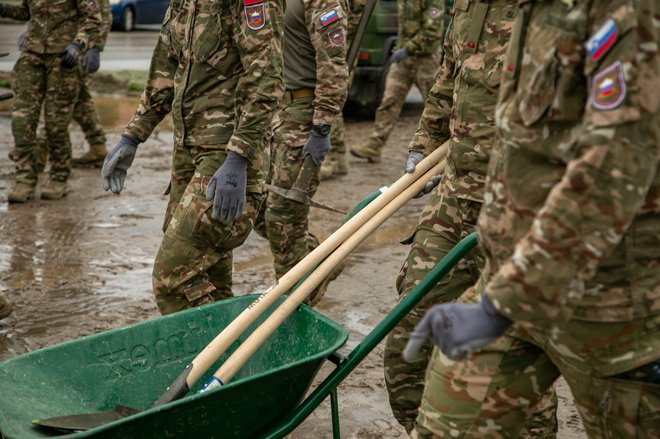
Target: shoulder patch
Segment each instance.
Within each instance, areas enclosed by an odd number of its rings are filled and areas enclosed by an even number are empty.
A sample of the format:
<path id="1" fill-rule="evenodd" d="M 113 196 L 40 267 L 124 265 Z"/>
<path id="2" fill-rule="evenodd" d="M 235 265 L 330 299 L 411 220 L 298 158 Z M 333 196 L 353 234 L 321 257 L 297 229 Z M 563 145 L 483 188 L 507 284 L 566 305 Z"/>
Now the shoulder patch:
<path id="1" fill-rule="evenodd" d="M 623 101 L 626 95 L 626 86 L 623 74 L 623 67 L 620 61 L 615 62 L 594 76 L 593 81 L 591 101 L 592 106 L 598 110 L 610 110 L 618 107 Z"/>
<path id="2" fill-rule="evenodd" d="M 344 30 L 342 26 L 334 30 L 330 30 L 327 35 L 330 43 L 333 46 L 344 46 L 346 41 Z"/>
<path id="3" fill-rule="evenodd" d="M 593 61 L 599 61 L 609 50 L 613 46 L 617 39 L 619 34 L 619 29 L 616 23 L 612 18 L 609 18 L 599 29 L 595 34 L 588 39 L 585 45 Z"/>
<path id="4" fill-rule="evenodd" d="M 98 6 L 95 0 L 87 0 L 87 2 L 86 2 L 89 9 L 93 11 L 97 11 L 98 10 Z"/>
<path id="5" fill-rule="evenodd" d="M 258 30 L 264 27 L 266 23 L 265 9 L 263 0 L 244 0 L 244 10 L 247 24 L 250 29 L 254 30 Z"/>
<path id="6" fill-rule="evenodd" d="M 339 20 L 339 15 L 334 9 L 329 11 L 322 14 L 319 18 L 322 27 L 326 27 L 331 24 Z"/>
<path id="7" fill-rule="evenodd" d="M 438 18 L 441 14 L 439 9 L 435 7 L 433 7 L 429 10 L 429 14 L 430 18 L 434 19 Z"/>

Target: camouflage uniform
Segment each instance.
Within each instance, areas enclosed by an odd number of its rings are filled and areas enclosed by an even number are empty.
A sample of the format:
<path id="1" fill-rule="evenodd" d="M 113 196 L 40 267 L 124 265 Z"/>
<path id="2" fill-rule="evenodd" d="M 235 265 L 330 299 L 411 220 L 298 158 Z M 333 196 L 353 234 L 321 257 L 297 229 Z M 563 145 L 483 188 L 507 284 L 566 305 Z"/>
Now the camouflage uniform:
<path id="1" fill-rule="evenodd" d="M 376 113 L 374 127 L 366 144 L 357 146 L 351 149 L 352 154 L 362 158 L 367 158 L 371 161 L 379 161 L 382 148 L 389 136 L 400 114 L 410 88 L 415 84 L 425 100 L 433 84 L 440 61 L 439 48 L 442 41 L 444 0 L 398 0 L 398 32 L 396 49 L 405 48 L 409 56 L 398 63 L 391 64 L 386 80 L 384 95 Z"/>
<path id="2" fill-rule="evenodd" d="M 446 362 L 440 374 L 431 373 L 419 419 L 438 428 L 433 433 L 450 437 L 453 421 L 462 423 L 468 437 L 513 437 L 523 424 L 526 410 L 561 373 L 571 388 L 589 438 L 660 438 L 660 172 L 660 119 L 658 114 L 660 77 L 658 7 L 656 0 L 615 1 L 520 1 L 505 65 L 495 119 L 503 142 L 494 152 L 478 227 L 488 264 L 471 295 L 487 294 L 498 311 L 515 322 L 515 337 L 503 337 L 463 363 Z M 442 413 L 443 425 L 436 423 L 447 396 L 442 390 L 449 377 L 465 396 L 480 391 L 486 383 L 493 383 L 477 415 L 468 420 L 462 413 Z M 495 368 L 479 368 L 483 358 L 493 354 L 506 359 Z M 534 374 L 534 385 L 519 380 L 525 374 Z"/>
<path id="3" fill-rule="evenodd" d="M 68 131 L 68 127 L 81 83 L 81 64 L 68 68 L 62 67 L 60 55 L 67 45 L 75 41 L 86 47 L 95 37 L 101 24 L 101 16 L 97 3 L 93 0 L 78 0 L 54 3 L 44 0 L 23 0 L 21 4 L 15 5 L 3 4 L 2 16 L 23 21 L 29 21 L 21 54 L 14 67 L 14 78 L 13 89 L 15 97 L 12 113 L 12 131 L 15 141 L 16 181 L 31 189 L 36 186 L 38 175 L 35 162 L 35 150 L 36 134 L 42 103 L 44 108 L 47 135 L 53 147 L 51 154 L 52 164 L 50 172 L 50 181 L 65 183 L 70 174 L 71 158 L 71 146 Z"/>
<path id="4" fill-rule="evenodd" d="M 286 189 L 291 188 L 301 169 L 304 160 L 302 149 L 311 132 L 312 125 L 331 125 L 341 110 L 347 94 L 348 68 L 346 62 L 346 20 L 345 9 L 338 0 L 287 0 L 285 18 L 284 57 L 284 77 L 286 88 L 284 103 L 274 124 L 272 185 Z M 308 230 L 309 206 L 285 198 L 270 191 L 267 199 L 264 217 L 266 232 L 274 259 L 275 272 L 278 278 L 286 273 L 316 247 L 320 243 Z M 309 198 L 315 194 L 319 180 L 319 171 L 316 167 L 308 192 Z"/>
<path id="5" fill-rule="evenodd" d="M 269 152 L 262 141 L 283 92 L 282 71 L 282 3 L 277 0 L 173 0 L 165 17 L 151 63 L 148 81 L 135 114 L 125 130 L 142 141 L 146 140 L 160 121 L 171 111 L 174 124 L 174 142 L 169 199 L 163 228 L 165 233 L 153 267 L 153 287 L 159 311 L 165 314 L 215 301 L 231 296 L 232 250 L 244 242 L 250 232 L 257 211 L 263 199 L 264 183 L 269 163 Z M 205 199 L 204 191 L 210 179 L 226 158 L 228 151 L 232 151 L 248 159 L 246 207 L 241 218 L 228 226 L 211 218 L 212 202 Z"/>
<path id="6" fill-rule="evenodd" d="M 458 1 L 454 4 L 455 14 L 443 44 L 444 58 L 435 83 L 428 96 L 419 126 L 409 146 L 410 150 L 428 155 L 444 142 L 450 140 L 445 175 L 441 183 L 432 193 L 422 213 L 413 238 L 410 252 L 398 276 L 397 289 L 401 298 L 405 297 L 444 256 L 463 238 L 475 230 L 477 218 L 481 206 L 488 162 L 496 135 L 494 113 L 504 57 L 515 15 L 515 0 L 494 0 L 488 3 Z M 412 363 L 405 362 L 401 356 L 409 335 L 431 305 L 456 299 L 477 281 L 484 257 L 477 251 L 473 251 L 426 295 L 421 304 L 405 317 L 387 337 L 384 358 L 386 384 L 390 397 L 390 405 L 398 421 L 410 432 L 413 428 L 424 387 L 424 377 L 432 350 L 430 343 Z M 532 424 L 540 424 L 542 431 L 536 432 L 533 437 L 553 437 L 556 427 L 554 395 L 550 395 L 546 404 L 549 408 L 547 413 L 534 416 Z M 481 399 L 464 397 L 456 402 L 465 414 L 478 409 Z"/>

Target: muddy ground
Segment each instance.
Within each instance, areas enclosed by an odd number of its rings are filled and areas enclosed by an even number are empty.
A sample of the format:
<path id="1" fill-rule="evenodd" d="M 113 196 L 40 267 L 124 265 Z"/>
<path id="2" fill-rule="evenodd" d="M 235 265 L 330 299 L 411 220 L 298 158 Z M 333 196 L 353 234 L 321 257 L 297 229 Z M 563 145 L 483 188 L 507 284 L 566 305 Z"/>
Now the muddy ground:
<path id="1" fill-rule="evenodd" d="M 35 200 L 23 205 L 9 205 L 4 201 L 13 184 L 13 166 L 6 156 L 13 144 L 7 103 L 0 104 L 0 289 L 16 304 L 13 315 L 0 323 L 0 360 L 78 337 L 152 318 L 158 315 L 151 293 L 150 274 L 153 260 L 162 235 L 161 228 L 166 199 L 163 195 L 169 179 L 171 127 L 166 121 L 140 149 L 127 178 L 126 188 L 120 197 L 102 191 L 98 170 L 75 170 L 70 181 L 71 191 L 66 198 L 58 201 Z M 343 325 L 351 334 L 344 354 L 350 351 L 396 303 L 394 283 L 399 268 L 407 253 L 407 247 L 397 243 L 410 233 L 424 200 L 414 200 L 400 211 L 350 257 L 342 274 L 332 285 L 317 310 Z M 400 438 L 406 435 L 391 415 L 382 378 L 382 343 L 339 387 L 341 427 L 345 438 Z M 316 197 L 318 201 L 348 210 L 369 193 L 400 176 L 406 155 L 405 147 L 415 128 L 421 105 L 408 105 L 386 148 L 384 162 L 373 166 L 350 158 L 350 175 L 322 183 Z M 265 290 L 273 282 L 272 261 L 266 240 L 252 234 L 245 245 L 235 252 L 234 292 L 242 294 Z M 135 97 L 98 96 L 96 100 L 109 135 L 109 146 L 117 141 L 122 125 L 130 118 L 136 101 Z M 326 401 L 291 437 L 296 438 L 331 437 L 330 410 Z M 565 387 L 561 386 L 560 438 L 583 438 L 581 426 Z M 313 210 L 310 220 L 313 232 L 324 239 L 341 224 L 342 215 Z M 362 139 L 371 126 L 370 121 L 347 121 L 347 141 L 349 145 Z M 71 127 L 74 155 L 80 155 L 86 147 L 79 129 Z M 323 367 L 319 379 L 328 373 L 332 367 Z"/>

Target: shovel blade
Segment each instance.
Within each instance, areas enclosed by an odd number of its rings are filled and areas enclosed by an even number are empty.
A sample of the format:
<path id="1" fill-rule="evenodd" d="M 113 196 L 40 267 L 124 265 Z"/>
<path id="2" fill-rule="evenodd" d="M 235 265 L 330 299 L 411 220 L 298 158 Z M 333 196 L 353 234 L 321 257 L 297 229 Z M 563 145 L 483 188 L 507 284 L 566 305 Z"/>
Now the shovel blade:
<path id="1" fill-rule="evenodd" d="M 76 414 L 49 418 L 45 419 L 39 419 L 33 420 L 33 424 L 37 425 L 44 428 L 65 432 L 83 431 L 95 428 L 124 418 L 140 412 L 138 410 L 122 405 L 117 405 L 114 409 L 101 412 Z"/>
<path id="2" fill-rule="evenodd" d="M 306 196 L 304 192 L 296 189 L 285 189 L 281 188 L 271 185 L 266 185 L 266 188 L 271 192 L 290 200 L 313 207 L 322 209 L 342 214 L 346 214 L 346 212 L 336 208 L 315 201 Z"/>

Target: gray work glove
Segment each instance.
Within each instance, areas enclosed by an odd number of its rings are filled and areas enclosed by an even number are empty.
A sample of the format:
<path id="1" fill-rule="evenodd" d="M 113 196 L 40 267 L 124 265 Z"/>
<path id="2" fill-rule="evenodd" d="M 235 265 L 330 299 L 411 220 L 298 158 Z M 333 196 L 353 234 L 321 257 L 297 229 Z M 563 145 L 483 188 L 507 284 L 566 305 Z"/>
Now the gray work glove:
<path id="1" fill-rule="evenodd" d="M 321 166 L 322 163 L 325 157 L 330 150 L 331 146 L 328 133 L 322 133 L 320 128 L 316 126 L 313 126 L 309 137 L 303 147 L 303 155 L 310 154 L 316 166 Z"/>
<path id="2" fill-rule="evenodd" d="M 83 66 L 88 73 L 94 73 L 98 71 L 100 66 L 100 53 L 97 48 L 92 48 L 88 50 L 83 59 Z"/>
<path id="3" fill-rule="evenodd" d="M 405 361 L 412 361 L 416 356 L 429 337 L 449 359 L 456 361 L 461 361 L 474 352 L 482 348 L 503 334 L 512 323 L 511 321 L 497 312 L 485 293 L 479 304 L 472 304 L 451 303 L 436 305 L 430 308 L 412 333 L 402 355 Z"/>
<path id="4" fill-rule="evenodd" d="M 405 48 L 400 48 L 395 51 L 392 55 L 390 59 L 391 63 L 395 63 L 394 64 L 398 63 L 403 60 L 409 56 L 409 54 Z"/>
<path id="5" fill-rule="evenodd" d="M 75 40 L 67 45 L 60 55 L 61 59 L 61 65 L 66 68 L 71 68 L 75 66 L 80 56 L 83 46 L 83 45 Z"/>
<path id="6" fill-rule="evenodd" d="M 23 47 L 25 40 L 26 36 L 26 32 L 21 33 L 17 39 L 17 47 L 18 51 L 21 51 Z"/>
<path id="7" fill-rule="evenodd" d="M 241 216 L 246 202 L 247 168 L 248 164 L 248 160 L 235 152 L 229 151 L 224 162 L 218 169 L 208 184 L 205 193 L 206 200 L 214 200 L 212 214 L 212 218 L 216 219 L 225 224 L 230 224 Z"/>
<path id="8" fill-rule="evenodd" d="M 417 164 L 422 161 L 426 157 L 423 153 L 416 151 L 409 151 L 408 158 L 406 163 L 405 168 L 406 173 L 413 173 L 415 170 Z M 431 179 L 425 186 L 414 198 L 418 198 L 431 192 L 434 188 L 438 186 L 442 178 L 442 174 L 438 174 Z"/>
<path id="9" fill-rule="evenodd" d="M 123 134 L 119 142 L 108 154 L 104 160 L 101 173 L 103 187 L 105 191 L 111 190 L 112 193 L 119 194 L 123 189 L 126 175 L 135 157 L 139 140 L 134 136 L 127 134 Z"/>

